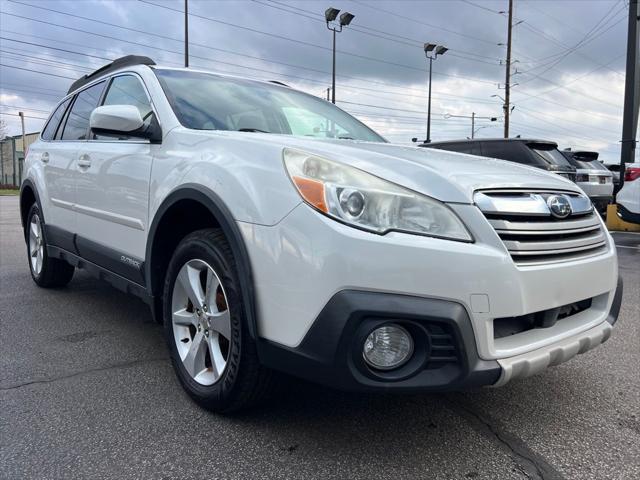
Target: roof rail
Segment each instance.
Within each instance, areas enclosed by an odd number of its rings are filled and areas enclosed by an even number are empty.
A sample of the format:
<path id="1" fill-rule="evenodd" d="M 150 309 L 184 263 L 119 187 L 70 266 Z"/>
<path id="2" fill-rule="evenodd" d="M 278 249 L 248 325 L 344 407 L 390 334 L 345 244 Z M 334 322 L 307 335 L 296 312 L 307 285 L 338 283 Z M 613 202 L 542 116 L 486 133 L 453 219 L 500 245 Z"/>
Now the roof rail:
<path id="1" fill-rule="evenodd" d="M 127 66 L 138 65 L 157 65 L 151 58 L 144 56 L 128 55 L 117 59 L 108 64 L 101 67 L 89 74 L 83 76 L 72 83 L 67 93 L 68 94 L 76 90 L 99 76 Z"/>
<path id="2" fill-rule="evenodd" d="M 290 86 L 280 81 L 276 80 L 269 80 L 269 83 L 271 83 L 279 85 L 290 88 Z"/>

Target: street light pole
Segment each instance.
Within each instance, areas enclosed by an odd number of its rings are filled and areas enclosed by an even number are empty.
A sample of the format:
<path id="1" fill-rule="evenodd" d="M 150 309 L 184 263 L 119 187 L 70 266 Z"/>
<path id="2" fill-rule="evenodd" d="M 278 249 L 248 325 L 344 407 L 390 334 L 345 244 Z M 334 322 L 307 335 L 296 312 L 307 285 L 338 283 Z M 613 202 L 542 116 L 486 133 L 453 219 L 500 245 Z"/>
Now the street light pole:
<path id="1" fill-rule="evenodd" d="M 184 37 L 184 58 L 185 68 L 189 68 L 189 42 L 188 35 L 189 31 L 188 24 L 188 0 L 184 0 L 184 32 L 185 30 Z"/>
<path id="2" fill-rule="evenodd" d="M 475 131 L 475 112 L 472 112 L 471 121 L 471 139 L 474 139 Z"/>
<path id="3" fill-rule="evenodd" d="M 26 138 L 24 118 L 24 114 L 21 110 L 18 114 L 20 118 L 21 122 L 22 143 L 23 159 L 23 163 L 26 158 L 27 149 L 26 144 Z M 18 172 L 18 181 L 16 184 L 16 166 L 14 162 L 14 184 L 19 185 L 21 181 L 20 172 Z M 18 170 L 20 170 L 20 163 L 18 159 Z M 14 155 L 14 161 L 15 159 L 15 153 Z"/>
<path id="4" fill-rule="evenodd" d="M 332 79 L 331 102 L 335 105 L 335 82 L 336 76 L 335 78 L 336 72 L 336 31 L 337 30 L 333 29 L 333 41 L 332 64 Z"/>
<path id="5" fill-rule="evenodd" d="M 471 139 L 473 139 L 476 131 L 482 128 L 486 128 L 486 126 L 482 126 L 477 129 L 475 127 L 475 120 L 478 119 L 488 120 L 492 122 L 496 122 L 498 120 L 497 117 L 480 116 L 476 116 L 475 112 L 472 112 L 471 116 L 465 115 L 460 115 L 444 114 L 444 119 L 455 118 L 460 118 L 471 119 Z"/>
<path id="6" fill-rule="evenodd" d="M 426 56 L 429 60 L 429 72 L 428 91 L 427 134 L 426 138 L 425 143 L 430 143 L 431 141 L 430 133 L 431 127 L 431 107 L 432 75 L 432 63 L 439 55 L 443 55 L 449 48 L 443 46 L 430 43 L 424 43 L 424 51 Z"/>
<path id="7" fill-rule="evenodd" d="M 431 86 L 432 80 L 432 67 L 433 57 L 429 57 L 429 71 L 428 94 L 428 108 L 427 125 L 426 144 L 431 142 L 430 132 L 431 126 L 431 100 L 432 84 Z"/>
<path id="8" fill-rule="evenodd" d="M 327 28 L 332 31 L 333 38 L 332 59 L 332 79 L 331 100 L 334 105 L 336 101 L 335 96 L 336 61 L 336 34 L 342 31 L 343 27 L 348 26 L 355 16 L 348 12 L 343 12 L 339 18 L 338 25 L 331 26 L 330 24 L 335 21 L 341 10 L 331 7 L 325 11 L 325 17 Z"/>

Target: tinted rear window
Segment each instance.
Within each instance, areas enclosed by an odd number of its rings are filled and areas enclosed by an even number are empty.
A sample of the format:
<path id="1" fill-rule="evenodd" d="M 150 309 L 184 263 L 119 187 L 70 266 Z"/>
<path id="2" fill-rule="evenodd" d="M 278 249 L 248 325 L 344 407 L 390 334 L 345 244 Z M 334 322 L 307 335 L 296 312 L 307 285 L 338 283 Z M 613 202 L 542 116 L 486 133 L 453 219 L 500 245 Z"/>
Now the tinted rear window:
<path id="1" fill-rule="evenodd" d="M 535 156 L 543 161 L 547 165 L 566 167 L 570 167 L 572 166 L 562 153 L 554 145 L 548 144 L 528 144 Z"/>
<path id="2" fill-rule="evenodd" d="M 536 165 L 540 165 L 535 160 L 523 146 L 522 142 L 507 142 L 493 141 L 491 142 L 479 142 L 482 150 L 482 155 L 493 158 L 510 161 L 523 164 Z"/>
<path id="3" fill-rule="evenodd" d="M 67 119 L 62 136 L 62 140 L 86 140 L 89 126 L 89 119 L 92 111 L 97 107 L 105 82 L 103 81 L 88 88 L 82 91 L 77 95 Z"/>
<path id="4" fill-rule="evenodd" d="M 51 116 L 49 121 L 44 129 L 42 133 L 42 138 L 45 140 L 52 140 L 54 136 L 60 122 L 63 117 L 67 107 L 69 104 L 71 99 L 69 98 L 59 105 L 58 107 Z"/>
<path id="5" fill-rule="evenodd" d="M 468 154 L 475 155 L 482 155 L 476 145 L 476 142 L 460 142 L 458 143 L 449 143 L 437 145 L 426 145 L 427 147 L 432 148 L 455 152 Z"/>

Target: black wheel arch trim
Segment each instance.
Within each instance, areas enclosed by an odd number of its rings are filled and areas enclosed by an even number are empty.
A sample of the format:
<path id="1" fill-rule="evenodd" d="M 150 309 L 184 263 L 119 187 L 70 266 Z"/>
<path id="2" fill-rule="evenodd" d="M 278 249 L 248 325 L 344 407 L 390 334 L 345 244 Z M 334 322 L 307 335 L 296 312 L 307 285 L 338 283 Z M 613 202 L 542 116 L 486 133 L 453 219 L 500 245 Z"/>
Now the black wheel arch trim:
<path id="1" fill-rule="evenodd" d="M 21 218 L 22 227 L 26 234 L 25 228 L 27 219 L 24 214 L 22 207 L 22 203 L 24 196 L 25 187 L 29 187 L 33 193 L 43 222 L 45 222 L 45 215 L 43 211 L 38 191 L 35 185 L 29 178 L 23 180 L 20 189 L 19 205 Z"/>
<path id="2" fill-rule="evenodd" d="M 250 260 L 243 238 L 230 210 L 218 195 L 210 189 L 201 185 L 192 183 L 182 185 L 171 192 L 164 200 L 155 213 L 149 231 L 145 253 L 144 277 L 148 280 L 147 286 L 150 297 L 158 298 L 162 295 L 161 284 L 158 289 L 157 282 L 153 282 L 153 247 L 157 229 L 160 222 L 164 215 L 173 205 L 182 200 L 191 200 L 199 202 L 207 208 L 218 223 L 230 244 L 242 286 L 242 299 L 245 306 L 249 331 L 253 339 L 258 340 L 254 285 Z"/>

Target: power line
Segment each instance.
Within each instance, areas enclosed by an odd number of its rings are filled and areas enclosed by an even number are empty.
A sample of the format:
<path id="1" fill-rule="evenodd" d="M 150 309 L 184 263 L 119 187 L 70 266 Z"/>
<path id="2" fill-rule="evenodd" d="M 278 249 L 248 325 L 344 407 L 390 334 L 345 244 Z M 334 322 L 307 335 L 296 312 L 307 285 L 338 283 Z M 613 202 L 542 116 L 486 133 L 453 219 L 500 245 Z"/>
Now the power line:
<path id="1" fill-rule="evenodd" d="M 108 39 L 175 54 L 184 54 L 177 51 L 115 37 L 72 27 L 30 17 L 2 11 L 3 14 L 74 31 Z M 205 45 L 191 43 L 191 44 L 248 58 L 279 64 L 286 66 L 308 70 L 320 73 L 328 74 L 328 72 L 311 68 L 262 58 Z M 418 71 L 425 72 L 424 68 L 416 67 L 343 51 L 337 51 L 340 53 L 376 62 L 384 63 Z M 248 29 L 255 32 L 287 40 L 325 50 L 331 50 L 327 47 L 294 39 L 233 24 L 228 24 L 237 28 Z M 436 72 L 437 75 L 493 85 L 491 81 L 441 72 Z M 144 0 L 137 1 L 178 12 L 182 11 Z M 132 29 L 137 32 L 157 36 L 171 40 L 178 41 L 177 39 L 139 30 Z M 188 15 L 217 22 L 221 21 L 192 13 Z M 215 60 L 218 63 L 224 63 L 245 68 L 250 68 L 241 65 Z M 211 61 L 212 59 L 191 54 L 191 57 Z M 115 24 L 108 24 L 115 27 L 131 30 L 127 27 L 123 27 Z M 47 10 L 54 10 L 32 5 L 28 5 L 34 8 L 41 8 Z M 86 20 L 96 21 L 88 17 L 80 17 Z M 66 12 L 54 11 L 66 16 Z M 100 23 L 109 23 L 107 22 L 97 21 Z M 76 17 L 80 16 L 70 15 Z"/>
<path id="2" fill-rule="evenodd" d="M 321 49 L 328 51 L 332 50 L 327 47 L 269 32 L 266 32 L 248 27 L 189 12 L 189 16 L 191 16 L 237 28 L 272 37 L 303 45 Z M 374 62 L 386 64 L 416 71 L 425 72 L 425 68 L 398 63 L 345 51 L 337 50 L 338 53 Z M 490 81 L 476 78 L 457 75 L 444 73 L 439 73 L 439 75 L 451 77 L 460 79 L 493 85 L 495 83 Z M 146 0 L 138 0 L 139 2 L 151 5 L 160 8 L 180 13 L 184 13 L 183 11 Z"/>
<path id="3" fill-rule="evenodd" d="M 20 111 L 23 110 L 31 111 L 35 112 L 44 113 L 48 114 L 51 111 L 39 109 L 35 109 L 21 106 L 17 106 L 2 104 L 0 104 L 0 107 L 9 108 L 15 109 Z"/>
<path id="4" fill-rule="evenodd" d="M 577 92 L 572 89 L 568 89 L 567 86 L 576 82 L 602 69 L 605 66 L 599 66 L 569 81 L 560 84 L 553 82 L 556 86 L 538 94 L 531 95 L 525 99 L 519 101 L 528 101 L 535 98 L 545 95 L 562 88 L 572 92 Z M 624 53 L 612 59 L 607 65 L 613 63 L 626 55 Z"/>
<path id="5" fill-rule="evenodd" d="M 42 120 L 47 120 L 48 117 L 43 117 L 27 115 L 24 115 L 25 118 L 37 119 Z M 14 116 L 19 117 L 20 115 L 16 113 L 10 113 L 0 112 L 0 116 L 5 115 Z"/>
<path id="6" fill-rule="evenodd" d="M 44 72 L 39 71 L 25 68 L 8 65 L 1 63 L 0 62 L 0 67 L 4 67 L 9 68 L 25 71 L 42 74 L 44 75 L 73 80 L 77 80 L 76 79 L 75 77 L 69 77 L 50 73 Z"/>
<path id="7" fill-rule="evenodd" d="M 370 5 L 358 0 L 350 0 L 353 2 L 373 10 L 383 12 L 388 15 L 390 15 L 425 26 L 443 31 L 469 39 L 486 43 L 495 47 L 497 43 L 489 40 L 488 40 L 446 28 L 436 24 L 432 24 L 399 14 L 398 13 L 375 6 Z"/>
<path id="8" fill-rule="evenodd" d="M 535 75 L 531 74 L 536 78 L 543 78 L 542 75 L 556 66 L 565 58 L 608 31 L 620 22 L 620 20 L 611 25 L 606 29 L 599 32 L 595 33 L 599 28 L 601 23 L 609 14 L 614 9 L 612 8 L 596 25 L 578 42 L 557 58 L 548 63 L 544 70 Z M 605 24 L 614 17 L 612 17 L 608 21 L 602 24 L 603 28 Z M 598 62 L 594 62 L 600 66 L 604 66 Z M 522 83 L 526 83 L 532 80 L 529 80 Z M 618 11 L 614 16 L 617 15 Z M 614 5 L 614 7 L 618 5 Z"/>
<path id="9" fill-rule="evenodd" d="M 401 44 L 422 49 L 424 43 L 423 41 L 376 29 L 372 27 L 358 24 L 360 25 L 350 25 L 349 30 L 395 42 Z M 267 3 L 260 0 L 250 0 L 256 3 L 317 21 L 325 23 L 324 16 L 319 13 L 305 9 L 285 4 L 279 1 L 271 0 Z M 453 54 L 451 50 L 448 55 L 467 60 L 492 65 L 499 66 L 498 59 L 477 54 L 473 52 L 467 52 L 453 48 Z M 489 59 L 494 61 L 487 61 L 474 57 L 479 57 Z M 468 56 L 461 55 L 462 53 Z M 398 38 L 402 40 L 396 40 Z"/>

